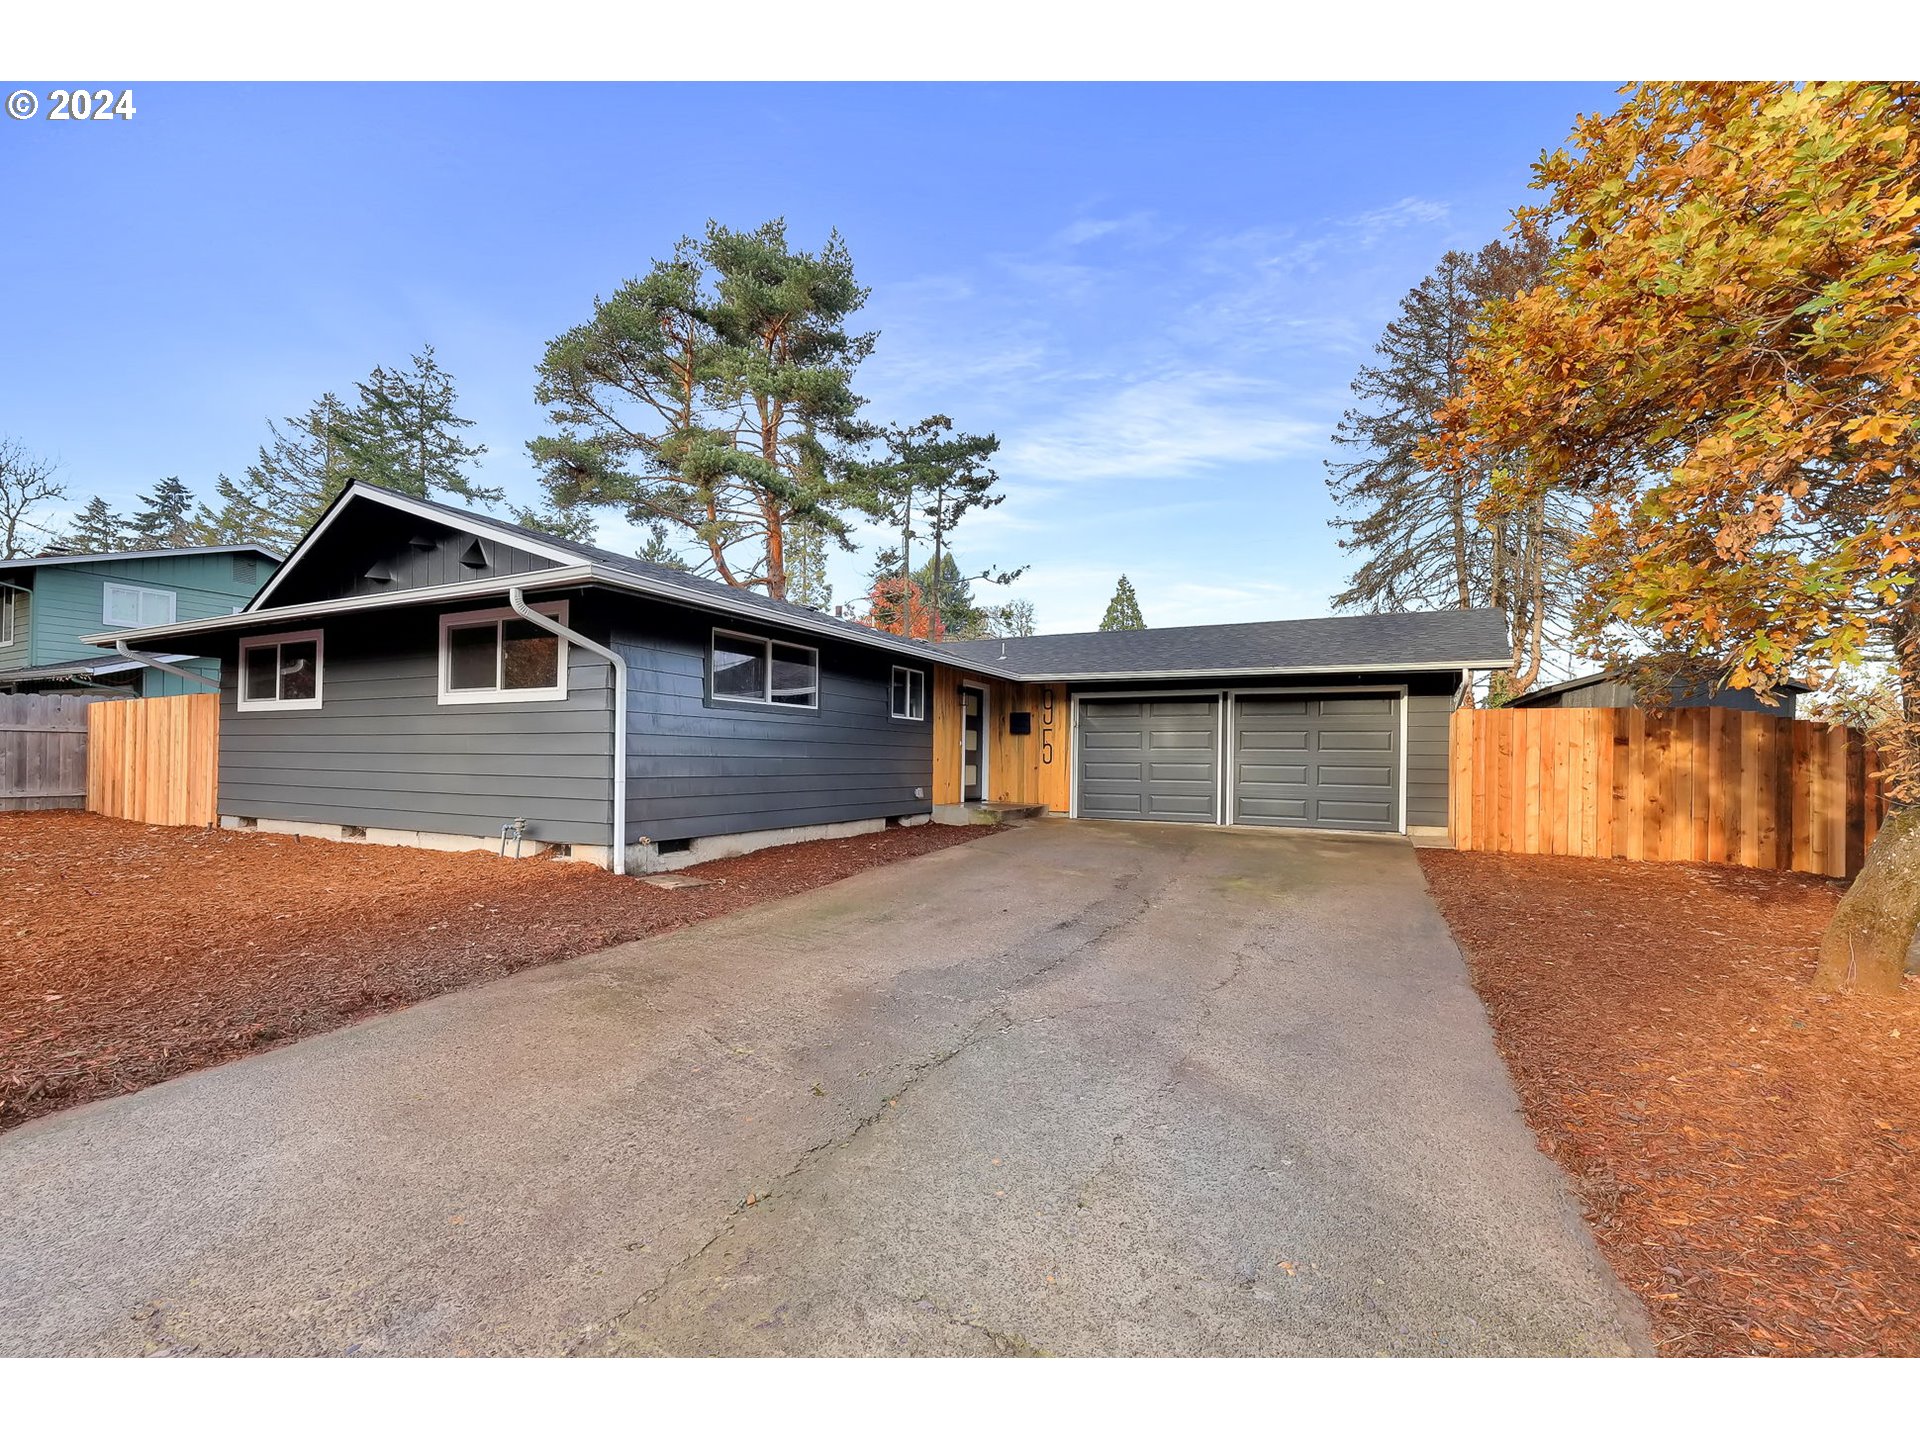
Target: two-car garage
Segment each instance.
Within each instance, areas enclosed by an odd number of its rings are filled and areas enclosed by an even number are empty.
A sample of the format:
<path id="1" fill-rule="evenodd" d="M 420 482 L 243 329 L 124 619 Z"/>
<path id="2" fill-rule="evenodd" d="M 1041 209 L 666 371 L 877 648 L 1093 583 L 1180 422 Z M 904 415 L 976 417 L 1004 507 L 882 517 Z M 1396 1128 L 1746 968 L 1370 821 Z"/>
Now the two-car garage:
<path id="1" fill-rule="evenodd" d="M 1396 832 L 1402 829 L 1404 697 L 1398 690 L 1333 694 L 1228 691 L 1202 694 L 1084 697 L 1077 700 L 1075 813 L 1083 817 Z"/>

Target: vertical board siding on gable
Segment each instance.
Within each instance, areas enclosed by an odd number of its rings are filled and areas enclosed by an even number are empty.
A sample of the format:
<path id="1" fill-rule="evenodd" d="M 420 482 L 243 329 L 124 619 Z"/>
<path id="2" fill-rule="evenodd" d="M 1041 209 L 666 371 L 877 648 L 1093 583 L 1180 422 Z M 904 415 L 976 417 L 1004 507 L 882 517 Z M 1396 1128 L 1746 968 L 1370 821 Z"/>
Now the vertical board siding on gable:
<path id="1" fill-rule="evenodd" d="M 321 707 L 294 711 L 238 711 L 233 651 L 225 657 L 221 702 L 219 810 L 226 815 L 491 837 L 514 818 L 526 818 L 529 838 L 554 843 L 605 845 L 611 843 L 611 695 L 607 662 L 577 647 L 569 648 L 569 693 L 566 700 L 444 706 L 438 703 L 438 607 L 422 607 L 326 620 Z M 605 635 L 605 623 L 588 599 L 575 596 L 569 622 L 587 635 Z M 273 623 L 268 610 L 257 633 L 266 634 L 310 624 Z M 463 602 L 447 609 L 483 608 L 486 602 Z"/>
<path id="2" fill-rule="evenodd" d="M 891 719 L 890 682 L 897 656 L 650 602 L 633 602 L 621 611 L 614 642 L 629 666 L 628 840 L 672 840 L 930 813 L 932 776 L 931 722 Z M 714 703 L 706 701 L 707 649 L 713 625 L 820 648 L 819 709 Z"/>
<path id="3" fill-rule="evenodd" d="M 359 502 L 352 515 L 344 515 L 302 560 L 298 571 L 270 596 L 270 605 L 291 605 L 527 574 L 554 567 L 553 561 L 519 549 L 416 518 L 370 502 Z M 477 542 L 487 564 L 468 567 L 463 559 Z M 368 578 L 374 570 L 391 577 L 382 581 Z M 414 539 L 431 540 L 431 546 L 415 546 Z"/>

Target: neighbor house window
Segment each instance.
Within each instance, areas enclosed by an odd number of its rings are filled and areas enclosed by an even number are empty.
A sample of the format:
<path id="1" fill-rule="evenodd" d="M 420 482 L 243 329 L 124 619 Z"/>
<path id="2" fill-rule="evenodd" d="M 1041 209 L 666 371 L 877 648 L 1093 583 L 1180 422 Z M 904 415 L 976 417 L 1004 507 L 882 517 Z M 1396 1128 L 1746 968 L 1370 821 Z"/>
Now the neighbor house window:
<path id="1" fill-rule="evenodd" d="M 558 636 L 528 621 L 510 608 L 465 612 L 441 616 L 439 654 L 439 703 L 520 702 L 566 698 L 566 644 Z M 567 601 L 530 607 L 566 625 Z"/>
<path id="2" fill-rule="evenodd" d="M 892 671 L 891 690 L 891 714 L 893 718 L 913 720 L 925 719 L 925 677 L 922 671 L 905 667 L 894 667 Z"/>
<path id="3" fill-rule="evenodd" d="M 239 710 L 320 708 L 322 695 L 323 635 L 319 629 L 242 639 L 239 649 Z"/>
<path id="4" fill-rule="evenodd" d="M 103 623 L 114 626 L 143 627 L 170 624 L 175 620 L 175 592 L 109 582 L 104 585 L 103 608 Z"/>
<path id="5" fill-rule="evenodd" d="M 9 590 L 0 593 L 0 646 L 11 646 L 15 639 L 15 592 Z"/>
<path id="6" fill-rule="evenodd" d="M 718 629 L 713 632 L 709 664 L 709 690 L 714 700 L 817 708 L 819 684 L 818 650 L 808 648 Z"/>

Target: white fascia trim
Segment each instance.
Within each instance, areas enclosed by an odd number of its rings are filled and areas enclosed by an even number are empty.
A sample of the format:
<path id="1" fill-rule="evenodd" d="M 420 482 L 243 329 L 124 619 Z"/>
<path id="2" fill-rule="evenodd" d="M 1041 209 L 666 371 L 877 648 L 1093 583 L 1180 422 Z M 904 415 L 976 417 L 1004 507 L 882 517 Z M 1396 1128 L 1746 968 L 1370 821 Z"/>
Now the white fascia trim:
<path id="1" fill-rule="evenodd" d="M 562 567 L 582 564 L 578 555 L 490 524 L 480 517 L 463 517 L 457 525 L 444 513 L 432 507 L 411 502 L 407 498 L 371 490 L 356 484 L 349 484 L 323 518 L 300 542 L 267 583 L 248 604 L 244 613 L 260 610 L 281 581 L 295 570 L 300 560 L 346 509 L 351 498 L 365 498 L 449 529 L 468 530 L 478 536 L 553 560 Z"/>
<path id="2" fill-rule="evenodd" d="M 263 612 L 246 611 L 168 626 L 123 630 L 79 637 L 82 643 L 111 647 L 118 638 L 137 641 L 181 635 L 252 629 L 266 622 L 320 619 L 363 611 L 418 605 L 429 606 L 449 601 L 497 596 L 516 586 L 528 590 L 576 587 L 591 580 L 591 567 L 583 564 L 535 572 L 523 576 L 498 578 L 427 587 L 394 593 L 351 597 L 347 599 L 279 607 Z"/>

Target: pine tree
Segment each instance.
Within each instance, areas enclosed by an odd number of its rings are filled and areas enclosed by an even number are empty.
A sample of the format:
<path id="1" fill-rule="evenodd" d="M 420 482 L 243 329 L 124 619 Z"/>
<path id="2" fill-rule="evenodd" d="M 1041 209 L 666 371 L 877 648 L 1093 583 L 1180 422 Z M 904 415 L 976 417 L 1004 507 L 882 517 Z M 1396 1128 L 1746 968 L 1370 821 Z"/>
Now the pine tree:
<path id="1" fill-rule="evenodd" d="M 485 453 L 485 446 L 467 443 L 460 433 L 475 422 L 458 415 L 455 381 L 438 363 L 431 344 L 410 358 L 411 369 L 376 368 L 367 380 L 358 383 L 359 404 L 340 413 L 335 431 L 347 476 L 424 498 L 445 494 L 473 504 L 494 505 L 504 496 L 501 488 L 477 486 L 468 473 L 469 462 Z"/>
<path id="2" fill-rule="evenodd" d="M 1102 631 L 1138 630 L 1147 628 L 1141 612 L 1135 590 L 1127 576 L 1123 574 L 1119 579 L 1115 592 L 1098 627 Z"/>
<path id="3" fill-rule="evenodd" d="M 710 223 L 703 240 L 684 239 L 648 272 L 597 303 L 589 320 L 551 341 L 540 366 L 536 397 L 547 409 L 553 432 L 529 442 L 551 502 L 561 509 L 612 506 L 635 524 L 659 523 L 706 550 L 704 566 L 725 583 L 785 598 L 789 589 L 788 531 L 797 522 L 813 523 L 836 540 L 848 529 L 843 513 L 857 496 L 848 479 L 851 448 L 873 438 L 850 382 L 875 338 L 847 329 L 868 293 L 856 283 L 850 253 L 836 233 L 818 253 L 791 249 L 782 220 L 747 232 Z"/>
<path id="4" fill-rule="evenodd" d="M 142 507 L 129 523 L 129 541 L 137 547 L 144 549 L 176 548 L 198 543 L 199 532 L 193 518 L 194 498 L 190 489 L 173 475 L 158 482 L 151 493 L 137 497 Z"/>
<path id="5" fill-rule="evenodd" d="M 122 551 L 130 548 L 127 522 L 124 517 L 113 511 L 102 497 L 95 495 L 76 516 L 72 526 L 61 539 L 61 548 L 65 553 L 82 554 L 101 554 Z"/>

